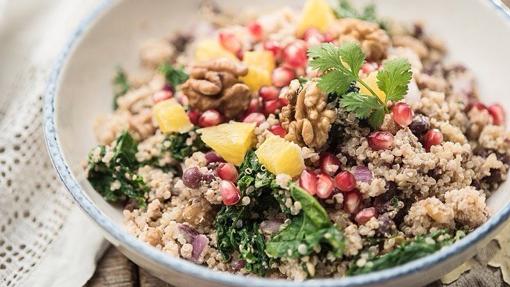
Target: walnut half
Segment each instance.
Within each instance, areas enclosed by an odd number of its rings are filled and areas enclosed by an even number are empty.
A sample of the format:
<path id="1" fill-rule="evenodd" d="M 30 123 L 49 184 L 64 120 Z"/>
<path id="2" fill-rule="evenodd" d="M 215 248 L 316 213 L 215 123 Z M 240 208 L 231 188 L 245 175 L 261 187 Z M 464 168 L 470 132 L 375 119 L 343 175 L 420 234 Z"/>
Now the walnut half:
<path id="1" fill-rule="evenodd" d="M 240 82 L 239 77 L 247 74 L 248 70 L 245 65 L 225 58 L 210 61 L 193 66 L 190 74 L 190 78 L 182 85 L 182 91 L 188 97 L 190 106 L 195 109 L 202 111 L 210 109 L 216 109 L 223 113 L 227 118 L 232 118 L 238 115 L 248 108 L 251 96 L 248 86 Z"/>
<path id="2" fill-rule="evenodd" d="M 302 86 L 298 80 L 293 80 L 290 84 L 285 96 L 289 100 L 289 104 L 283 108 L 280 117 L 281 124 L 288 131 L 286 139 L 297 143 L 303 146 L 305 145 L 309 147 L 318 149 L 326 144 L 331 126 L 336 117 L 336 111 L 327 107 L 327 102 L 326 95 L 320 91 L 315 81 L 309 81 Z"/>

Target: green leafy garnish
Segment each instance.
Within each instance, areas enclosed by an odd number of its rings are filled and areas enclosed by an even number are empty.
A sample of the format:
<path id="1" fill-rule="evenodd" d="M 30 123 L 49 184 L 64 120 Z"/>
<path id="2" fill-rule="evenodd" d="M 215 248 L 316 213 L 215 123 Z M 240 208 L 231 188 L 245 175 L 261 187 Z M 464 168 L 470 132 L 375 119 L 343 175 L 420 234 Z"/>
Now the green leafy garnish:
<path id="1" fill-rule="evenodd" d="M 245 268 L 250 271 L 263 276 L 269 268 L 269 259 L 265 252 L 265 243 L 263 235 L 259 232 L 259 223 L 261 219 L 250 217 L 254 214 L 259 214 L 258 210 L 266 208 L 265 203 L 262 197 L 265 194 L 270 194 L 279 187 L 275 181 L 275 176 L 266 170 L 259 162 L 254 152 L 252 151 L 246 155 L 244 160 L 239 169 L 239 177 L 237 183 L 242 196 L 249 196 L 252 202 L 248 205 L 223 206 L 216 216 L 215 225 L 217 233 L 218 250 L 226 260 L 230 260 L 233 253 L 237 251 L 242 259 L 245 261 Z"/>
<path id="2" fill-rule="evenodd" d="M 167 82 L 168 83 L 174 88 L 179 85 L 186 81 L 188 78 L 188 74 L 181 68 L 175 68 L 171 65 L 167 63 L 163 63 L 159 68 L 159 71 L 164 75 Z"/>
<path id="3" fill-rule="evenodd" d="M 293 185 L 290 187 L 292 199 L 300 202 L 302 207 L 302 212 L 296 216 L 292 217 L 290 223 L 282 230 L 266 243 L 266 253 L 272 257 L 281 258 L 294 258 L 309 255 L 320 247 L 328 247 L 334 256 L 339 257 L 342 255 L 345 246 L 343 235 L 331 222 L 326 211 L 314 197 L 299 187 Z"/>
<path id="4" fill-rule="evenodd" d="M 450 235 L 447 230 L 442 229 L 423 236 L 418 236 L 412 240 L 405 243 L 399 246 L 390 252 L 383 255 L 371 258 L 361 267 L 357 265 L 355 259 L 348 271 L 348 275 L 355 275 L 364 274 L 389 268 L 401 265 L 414 260 L 424 257 L 437 251 L 446 246 L 450 245 L 462 237 L 464 233 L 461 231 L 454 236 Z"/>
<path id="5" fill-rule="evenodd" d="M 123 69 L 119 67 L 120 68 L 117 68 L 116 74 L 113 80 L 113 90 L 114 94 L 113 105 L 114 109 L 117 109 L 118 106 L 117 101 L 118 98 L 124 95 L 129 91 L 130 87 L 128 82 L 127 77 Z"/>
<path id="6" fill-rule="evenodd" d="M 379 24 L 381 28 L 385 29 L 386 25 L 384 21 L 380 20 L 377 15 L 375 5 L 371 4 L 365 6 L 359 11 L 349 3 L 351 2 L 347 0 L 339 0 L 338 6 L 333 10 L 338 18 L 355 18 L 366 21 L 373 22 Z"/>
<path id="7" fill-rule="evenodd" d="M 141 176 L 136 173 L 139 166 L 135 156 L 137 149 L 137 144 L 128 132 L 124 132 L 117 138 L 115 143 L 112 148 L 104 146 L 98 146 L 89 154 L 88 163 L 88 173 L 87 178 L 93 187 L 107 200 L 111 202 L 117 202 L 129 199 L 133 200 L 137 203 L 139 207 L 145 207 L 145 193 L 149 191 Z M 108 160 L 103 160 L 106 158 L 111 158 Z"/>
<path id="8" fill-rule="evenodd" d="M 384 115 L 389 112 L 387 105 L 388 100 L 395 102 L 402 100 L 406 94 L 408 89 L 408 85 L 412 77 L 411 67 L 408 61 L 402 58 L 391 59 L 384 62 L 382 68 L 377 75 L 377 84 L 380 90 L 384 92 L 386 96 L 384 99 L 379 98 L 370 86 L 363 80 L 359 76 L 359 72 L 362 66 L 365 61 L 365 57 L 360 46 L 356 43 L 348 42 L 339 47 L 331 43 L 326 43 L 312 47 L 308 50 L 309 62 L 311 67 L 320 71 L 322 75 L 318 83 L 318 87 L 323 91 L 329 94 L 335 94 L 340 97 L 340 104 L 346 111 L 355 113 L 358 118 L 363 119 L 368 119 L 369 124 L 374 128 L 379 128 L 384 119 Z M 370 95 L 360 94 L 358 90 L 353 90 L 352 87 L 356 82 L 363 86 L 369 91 Z"/>

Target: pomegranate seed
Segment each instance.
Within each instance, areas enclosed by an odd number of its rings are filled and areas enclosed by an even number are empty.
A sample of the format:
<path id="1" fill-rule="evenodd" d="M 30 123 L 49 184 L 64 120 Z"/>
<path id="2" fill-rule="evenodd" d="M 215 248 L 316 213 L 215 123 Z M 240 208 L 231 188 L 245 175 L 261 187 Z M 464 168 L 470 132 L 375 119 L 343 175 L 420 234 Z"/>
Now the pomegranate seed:
<path id="1" fill-rule="evenodd" d="M 201 115 L 199 111 L 193 110 L 191 110 L 187 112 L 187 114 L 190 120 L 193 125 L 198 125 L 198 122 Z"/>
<path id="2" fill-rule="evenodd" d="M 270 100 L 272 101 L 268 101 L 264 102 L 264 112 L 266 115 L 273 114 L 281 107 L 280 102 L 279 100 Z"/>
<path id="3" fill-rule="evenodd" d="M 371 133 L 368 137 L 368 143 L 370 147 L 374 150 L 383 150 L 392 148 L 393 144 L 393 136 L 391 133 L 383 131 L 378 131 Z"/>
<path id="4" fill-rule="evenodd" d="M 283 57 L 285 64 L 293 68 L 298 68 L 306 66 L 307 60 L 307 53 L 306 55 L 307 47 L 306 42 L 298 40 L 286 46 L 283 52 Z"/>
<path id="5" fill-rule="evenodd" d="M 370 74 L 372 72 L 377 70 L 378 68 L 378 64 L 374 62 L 367 62 L 362 65 L 361 69 L 364 74 Z"/>
<path id="6" fill-rule="evenodd" d="M 279 136 L 283 138 L 287 135 L 287 131 L 279 124 L 278 124 L 271 126 L 269 129 L 269 131 L 275 135 Z"/>
<path id="7" fill-rule="evenodd" d="M 295 78 L 295 73 L 290 69 L 283 67 L 279 67 L 275 69 L 274 69 L 272 73 L 272 81 L 273 85 L 280 88 L 289 85 L 291 81 Z"/>
<path id="8" fill-rule="evenodd" d="M 280 99 L 279 97 L 280 104 L 281 106 L 285 106 L 289 104 L 289 100 L 287 98 L 283 97 L 281 97 Z"/>
<path id="9" fill-rule="evenodd" d="M 495 125 L 504 125 L 505 123 L 505 114 L 504 110 L 502 106 L 498 104 L 494 104 L 488 107 L 488 111 L 492 118 L 494 126 Z"/>
<path id="10" fill-rule="evenodd" d="M 258 127 L 263 121 L 264 122 L 266 118 L 265 117 L 262 113 L 249 113 L 243 120 L 243 122 L 248 123 L 256 123 Z"/>
<path id="11" fill-rule="evenodd" d="M 479 102 L 475 102 L 475 103 L 468 104 L 466 108 L 466 111 L 469 111 L 475 108 L 476 109 L 480 111 L 487 110 L 487 108 L 483 103 Z"/>
<path id="12" fill-rule="evenodd" d="M 355 217 L 355 221 L 360 225 L 362 225 L 369 221 L 372 218 L 377 216 L 377 212 L 375 208 L 373 207 L 368 207 L 370 208 L 365 208 L 358 212 Z"/>
<path id="13" fill-rule="evenodd" d="M 335 187 L 339 189 L 340 191 L 345 192 L 349 192 L 355 189 L 356 185 L 356 180 L 354 176 L 348 171 L 343 171 L 341 172 L 335 176 L 334 181 L 335 179 Z"/>
<path id="14" fill-rule="evenodd" d="M 340 166 L 340 162 L 338 158 L 332 154 L 330 153 L 325 153 L 321 156 L 320 161 L 321 171 L 331 176 L 335 175 L 338 170 L 339 170 Z"/>
<path id="15" fill-rule="evenodd" d="M 392 109 L 392 117 L 395 122 L 402 127 L 406 127 L 410 125 L 413 120 L 413 111 L 411 107 L 407 104 L 402 102 L 399 102 L 394 105 Z"/>
<path id="16" fill-rule="evenodd" d="M 299 185 L 309 193 L 312 195 L 315 195 L 317 191 L 317 176 L 313 171 L 305 170 L 304 170 L 300 176 L 299 183 Z"/>
<path id="17" fill-rule="evenodd" d="M 325 41 L 325 37 L 318 29 L 314 28 L 310 28 L 306 30 L 303 35 L 303 40 L 305 40 L 306 41 L 308 45 L 317 45 Z"/>
<path id="18" fill-rule="evenodd" d="M 239 60 L 243 60 L 244 56 L 244 51 L 242 50 L 238 50 L 240 51 L 236 52 L 236 56 Z"/>
<path id="19" fill-rule="evenodd" d="M 273 53 L 273 54 L 276 59 L 281 58 L 283 50 L 282 46 L 277 42 L 273 40 L 267 40 L 269 41 L 265 41 L 263 45 L 264 49 Z"/>
<path id="20" fill-rule="evenodd" d="M 236 54 L 241 50 L 242 46 L 242 44 L 240 40 L 233 33 L 225 31 L 221 31 L 219 34 L 219 40 L 221 45 L 227 50 L 235 54 Z"/>
<path id="21" fill-rule="evenodd" d="M 430 151 L 431 146 L 435 145 L 439 145 L 443 140 L 443 136 L 441 132 L 439 130 L 435 129 L 431 129 L 424 135 L 423 142 L 426 151 Z"/>
<path id="22" fill-rule="evenodd" d="M 277 99 L 279 95 L 280 91 L 279 89 L 273 86 L 264 86 L 259 89 L 259 95 L 262 99 L 266 101 L 273 100 Z"/>
<path id="23" fill-rule="evenodd" d="M 344 203 L 343 201 L 344 206 L 344 210 L 349 213 L 352 214 L 356 213 L 360 207 L 361 200 L 361 196 L 358 191 L 353 191 L 344 195 Z"/>
<path id="24" fill-rule="evenodd" d="M 255 21 L 248 24 L 247 27 L 249 31 L 251 36 L 254 40 L 258 41 L 262 40 L 262 39 L 264 35 L 262 26 L 257 22 Z"/>
<path id="25" fill-rule="evenodd" d="M 219 188 L 223 203 L 228 206 L 234 205 L 239 202 L 240 198 L 240 191 L 231 181 L 223 180 L 220 182 Z"/>
<path id="26" fill-rule="evenodd" d="M 185 186 L 189 187 L 190 188 L 198 188 L 202 179 L 202 174 L 199 169 L 198 167 L 193 167 L 186 169 L 183 173 L 182 179 Z"/>
<path id="27" fill-rule="evenodd" d="M 172 98 L 173 94 L 171 90 L 160 90 L 153 95 L 152 99 L 154 103 L 158 103 L 165 100 Z"/>
<path id="28" fill-rule="evenodd" d="M 210 151 L 205 154 L 205 157 L 207 164 L 212 163 L 221 162 L 225 162 L 223 158 L 216 153 L 212 151 Z"/>
<path id="29" fill-rule="evenodd" d="M 261 106 L 260 100 L 257 98 L 253 98 L 252 100 L 251 98 L 247 111 L 246 109 L 246 114 L 257 112 L 260 112 Z"/>
<path id="30" fill-rule="evenodd" d="M 229 163 L 222 163 L 217 167 L 216 172 L 217 174 L 221 179 L 226 180 L 233 182 L 237 180 L 238 174 L 238 172 L 234 165 Z"/>
<path id="31" fill-rule="evenodd" d="M 325 199 L 330 197 L 332 193 L 334 188 L 334 184 L 333 181 L 329 175 L 322 173 L 317 176 L 317 182 L 316 193 L 319 198 Z"/>
<path id="32" fill-rule="evenodd" d="M 198 122 L 200 127 L 208 127 L 217 125 L 221 123 L 222 121 L 222 117 L 220 113 L 218 111 L 214 110 L 207 110 L 199 117 Z"/>

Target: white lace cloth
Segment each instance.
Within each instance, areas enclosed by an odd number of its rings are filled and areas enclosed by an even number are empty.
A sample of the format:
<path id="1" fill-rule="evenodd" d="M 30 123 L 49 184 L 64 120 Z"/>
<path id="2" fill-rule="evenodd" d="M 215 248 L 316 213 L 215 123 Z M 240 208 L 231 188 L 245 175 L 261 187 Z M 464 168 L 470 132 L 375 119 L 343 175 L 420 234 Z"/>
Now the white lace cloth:
<path id="1" fill-rule="evenodd" d="M 0 286 L 82 286 L 94 272 L 96 261 L 106 244 L 98 229 L 74 203 L 58 179 L 47 155 L 42 128 L 42 99 L 53 64 L 72 31 L 93 7 L 98 4 L 98 0 L 79 1 L 37 0 L 0 0 L 0 269 Z"/>

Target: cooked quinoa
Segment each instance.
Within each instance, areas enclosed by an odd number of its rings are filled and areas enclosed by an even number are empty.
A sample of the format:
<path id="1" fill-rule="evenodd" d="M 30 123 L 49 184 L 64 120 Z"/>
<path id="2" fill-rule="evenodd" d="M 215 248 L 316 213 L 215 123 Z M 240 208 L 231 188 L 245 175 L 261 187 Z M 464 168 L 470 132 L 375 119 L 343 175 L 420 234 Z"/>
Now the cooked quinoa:
<path id="1" fill-rule="evenodd" d="M 407 24 L 377 17 L 370 6 L 357 11 L 344 1 L 337 7 L 330 7 L 324 0 L 309 0 L 302 11 L 286 8 L 259 16 L 230 17 L 208 6 L 202 9 L 207 19 L 191 32 L 181 32 L 166 38 L 148 41 L 140 49 L 141 72 L 128 74 L 119 68 L 114 81 L 114 112 L 97 119 L 94 129 L 100 146 L 91 150 L 85 170 L 93 187 L 109 201 L 122 207 L 126 226 L 133 235 L 164 252 L 220 271 L 296 280 L 318 277 L 344 277 L 380 270 L 408 262 L 447 246 L 484 223 L 491 215 L 485 201 L 506 179 L 510 161 L 510 134 L 504 129 L 505 113 L 499 104 L 484 105 L 480 102 L 474 74 L 466 66 L 446 61 L 447 50 L 440 40 L 427 33 L 422 23 Z"/>

